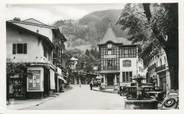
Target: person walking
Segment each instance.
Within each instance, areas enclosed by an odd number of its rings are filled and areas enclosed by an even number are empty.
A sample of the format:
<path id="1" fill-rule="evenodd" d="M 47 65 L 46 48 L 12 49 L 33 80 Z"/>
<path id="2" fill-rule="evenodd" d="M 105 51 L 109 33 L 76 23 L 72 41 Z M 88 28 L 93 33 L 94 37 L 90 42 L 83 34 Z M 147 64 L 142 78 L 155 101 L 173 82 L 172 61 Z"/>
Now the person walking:
<path id="1" fill-rule="evenodd" d="M 90 83 L 90 90 L 92 90 L 93 86 L 92 80 Z"/>

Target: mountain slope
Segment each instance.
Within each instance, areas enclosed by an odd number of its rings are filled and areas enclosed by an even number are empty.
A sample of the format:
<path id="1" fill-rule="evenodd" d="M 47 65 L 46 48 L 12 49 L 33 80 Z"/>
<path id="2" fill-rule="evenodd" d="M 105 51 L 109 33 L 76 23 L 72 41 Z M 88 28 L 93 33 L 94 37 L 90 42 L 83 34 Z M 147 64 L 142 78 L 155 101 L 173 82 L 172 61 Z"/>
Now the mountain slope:
<path id="1" fill-rule="evenodd" d="M 93 12 L 87 15 L 86 15 L 77 21 L 75 20 L 66 20 L 62 21 L 62 20 L 56 22 L 55 25 L 61 27 L 62 29 L 62 31 L 67 38 L 68 39 L 67 44 L 67 48 L 78 48 L 79 46 L 79 49 L 82 47 L 90 48 L 92 45 L 93 47 L 97 46 L 98 42 L 102 39 L 108 27 L 111 26 L 117 37 L 127 37 L 126 32 L 122 32 L 120 29 L 120 26 L 116 25 L 116 22 L 120 16 L 121 10 L 102 10 L 104 11 L 99 11 Z M 85 48 L 80 49 L 82 50 Z M 81 46 L 84 45 L 86 46 Z"/>

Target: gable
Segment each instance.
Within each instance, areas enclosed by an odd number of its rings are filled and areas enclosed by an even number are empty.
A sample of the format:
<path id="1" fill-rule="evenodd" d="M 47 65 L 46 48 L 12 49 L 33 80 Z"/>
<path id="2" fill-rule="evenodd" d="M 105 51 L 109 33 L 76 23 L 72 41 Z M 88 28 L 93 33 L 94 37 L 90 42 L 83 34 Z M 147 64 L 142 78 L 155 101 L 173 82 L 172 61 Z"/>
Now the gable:
<path id="1" fill-rule="evenodd" d="M 22 22 L 34 23 L 36 24 L 47 25 L 35 19 L 31 18 L 27 19 Z"/>

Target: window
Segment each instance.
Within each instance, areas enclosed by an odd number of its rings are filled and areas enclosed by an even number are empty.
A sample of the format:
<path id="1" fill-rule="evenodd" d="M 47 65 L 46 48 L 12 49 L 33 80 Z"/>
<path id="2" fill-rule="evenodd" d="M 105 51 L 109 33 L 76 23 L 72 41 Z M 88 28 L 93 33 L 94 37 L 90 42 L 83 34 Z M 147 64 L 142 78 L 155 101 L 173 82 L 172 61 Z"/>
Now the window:
<path id="1" fill-rule="evenodd" d="M 123 47 L 120 52 L 120 56 L 123 58 L 135 58 L 137 54 L 136 49 L 137 48 L 129 47 Z"/>
<path id="2" fill-rule="evenodd" d="M 13 52 L 11 53 L 16 54 L 27 54 L 27 44 L 25 43 L 22 44 L 20 43 L 16 44 L 13 44 L 13 50 L 12 48 Z"/>
<path id="3" fill-rule="evenodd" d="M 160 58 L 160 66 L 162 66 L 162 58 Z"/>
<path id="4" fill-rule="evenodd" d="M 164 64 L 167 64 L 167 60 L 165 55 L 164 58 Z"/>
<path id="5" fill-rule="evenodd" d="M 131 67 L 131 60 L 123 60 L 123 67 Z"/>
<path id="6" fill-rule="evenodd" d="M 112 55 L 112 51 L 110 50 L 108 50 L 108 55 Z"/>
<path id="7" fill-rule="evenodd" d="M 107 46 L 108 49 L 111 49 L 112 48 L 112 44 L 110 42 Z"/>
<path id="8" fill-rule="evenodd" d="M 126 82 L 126 77 L 124 76 L 126 76 L 124 71 L 123 73 L 122 71 L 122 81 L 125 82 Z"/>
<path id="9" fill-rule="evenodd" d="M 129 81 L 132 82 L 132 72 L 129 72 Z"/>
<path id="10" fill-rule="evenodd" d="M 108 67 L 112 67 L 112 60 L 108 60 L 107 63 Z"/>
<path id="11" fill-rule="evenodd" d="M 130 71 L 128 72 L 122 72 L 122 82 L 132 82 L 132 72 Z"/>

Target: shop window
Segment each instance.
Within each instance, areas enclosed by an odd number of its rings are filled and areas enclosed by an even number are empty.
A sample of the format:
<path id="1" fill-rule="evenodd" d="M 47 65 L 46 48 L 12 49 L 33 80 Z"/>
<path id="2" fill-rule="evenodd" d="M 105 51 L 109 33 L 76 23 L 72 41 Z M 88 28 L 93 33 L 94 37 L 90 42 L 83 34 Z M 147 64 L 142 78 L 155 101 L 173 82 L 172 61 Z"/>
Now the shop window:
<path id="1" fill-rule="evenodd" d="M 122 72 L 122 82 L 125 82 L 126 81 L 126 77 L 125 72 Z"/>
<path id="2" fill-rule="evenodd" d="M 122 72 L 122 82 L 132 82 L 132 72 L 130 71 L 126 72 Z"/>
<path id="3" fill-rule="evenodd" d="M 42 87 L 41 89 L 41 70 L 29 70 L 30 73 L 27 78 L 27 87 L 28 85 L 27 90 L 28 91 L 41 91 Z"/>

